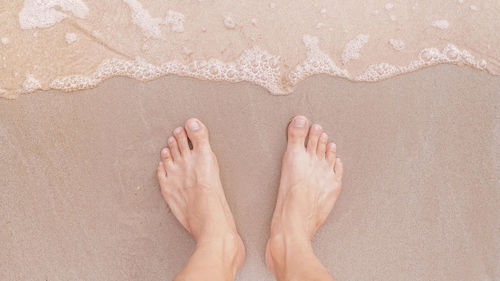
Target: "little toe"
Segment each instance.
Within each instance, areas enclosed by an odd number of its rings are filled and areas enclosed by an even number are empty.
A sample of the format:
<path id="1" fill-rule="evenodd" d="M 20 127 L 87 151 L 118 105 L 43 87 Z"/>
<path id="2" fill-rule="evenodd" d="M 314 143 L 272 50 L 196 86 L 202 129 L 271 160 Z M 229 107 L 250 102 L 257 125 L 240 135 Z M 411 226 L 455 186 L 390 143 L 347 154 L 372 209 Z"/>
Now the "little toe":
<path id="1" fill-rule="evenodd" d="M 176 137 L 171 136 L 168 140 L 168 146 L 170 150 L 171 155 L 173 160 L 176 161 L 180 159 L 181 157 L 181 156 L 177 142 L 175 138 Z"/>
<path id="2" fill-rule="evenodd" d="M 289 146 L 300 147 L 304 148 L 305 146 L 305 139 L 307 135 L 308 129 L 308 122 L 306 117 L 300 115 L 295 117 L 294 117 L 292 121 L 290 122 L 288 130 L 288 144 Z"/>
<path id="3" fill-rule="evenodd" d="M 321 135 L 323 131 L 321 126 L 317 124 L 313 124 L 315 125 L 312 125 L 309 131 L 308 141 L 307 146 L 307 151 L 311 154 L 316 154 L 317 152 L 318 143 L 320 136 Z"/>
<path id="4" fill-rule="evenodd" d="M 336 159 L 336 144 L 332 142 L 331 142 L 327 144 L 326 159 L 329 164 L 332 168 L 333 169 Z"/>
<path id="5" fill-rule="evenodd" d="M 325 155 L 328 138 L 328 135 L 324 132 L 323 132 L 320 137 L 318 143 L 317 151 L 317 155 L 319 159 L 325 159 L 326 155 Z"/>
<path id="6" fill-rule="evenodd" d="M 336 158 L 334 170 L 335 172 L 335 176 L 338 178 L 339 182 L 342 178 L 343 173 L 344 169 L 343 164 L 340 158 Z"/>
<path id="7" fill-rule="evenodd" d="M 210 150 L 209 138 L 208 134 L 208 130 L 204 124 L 199 120 L 195 118 L 191 118 L 186 121 L 185 126 L 188 136 L 192 144 L 194 150 Z"/>
<path id="8" fill-rule="evenodd" d="M 161 151 L 160 153 L 162 161 L 166 168 L 168 165 L 172 164 L 172 157 L 170 151 L 171 150 L 167 147 L 164 147 Z"/>
<path id="9" fill-rule="evenodd" d="M 159 162 L 157 169 L 157 177 L 161 187 L 163 189 L 166 187 L 167 177 L 166 171 L 164 166 L 163 162 Z"/>
<path id="10" fill-rule="evenodd" d="M 186 131 L 181 127 L 179 127 L 174 130 L 174 135 L 178 144 L 181 155 L 184 155 L 190 152 L 189 144 L 188 143 Z"/>

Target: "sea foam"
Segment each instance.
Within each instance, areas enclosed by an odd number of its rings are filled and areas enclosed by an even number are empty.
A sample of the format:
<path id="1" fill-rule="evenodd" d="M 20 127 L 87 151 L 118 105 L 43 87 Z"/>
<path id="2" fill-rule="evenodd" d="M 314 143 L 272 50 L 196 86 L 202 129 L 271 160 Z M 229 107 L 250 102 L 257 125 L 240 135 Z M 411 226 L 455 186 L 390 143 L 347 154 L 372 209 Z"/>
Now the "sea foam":
<path id="1" fill-rule="evenodd" d="M 41 28 L 49 27 L 65 19 L 70 16 L 66 12 L 70 12 L 75 16 L 79 18 L 86 18 L 90 11 L 83 1 L 79 0 L 24 0 L 24 5 L 18 16 L 20 27 L 24 29 Z"/>

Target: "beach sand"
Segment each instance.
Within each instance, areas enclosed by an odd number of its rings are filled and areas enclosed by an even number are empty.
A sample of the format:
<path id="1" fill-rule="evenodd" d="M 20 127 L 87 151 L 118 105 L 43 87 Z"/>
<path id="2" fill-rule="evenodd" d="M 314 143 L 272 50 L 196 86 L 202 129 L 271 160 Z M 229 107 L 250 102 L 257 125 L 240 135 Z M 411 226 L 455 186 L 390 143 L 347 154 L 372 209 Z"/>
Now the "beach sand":
<path id="1" fill-rule="evenodd" d="M 169 280 L 180 270 L 194 249 L 194 242 L 169 211 L 161 195 L 155 175 L 161 149 L 174 128 L 193 115 L 203 121 L 210 129 L 212 146 L 218 158 L 226 194 L 247 249 L 247 260 L 236 280 L 273 280 L 265 266 L 264 251 L 277 192 L 281 158 L 285 148 L 287 123 L 295 114 L 302 114 L 321 125 L 336 144 L 345 166 L 345 178 L 341 195 L 327 221 L 314 238 L 314 248 L 321 261 L 337 280 L 500 280 L 500 77 L 466 68 L 449 65 L 441 65 L 376 83 L 360 83 L 319 75 L 303 81 L 290 96 L 272 96 L 263 88 L 247 83 L 210 82 L 172 76 L 145 83 L 125 78 L 113 78 L 95 89 L 69 93 L 52 91 L 23 95 L 16 100 L 0 99 L 0 214 L 0 280 Z"/>

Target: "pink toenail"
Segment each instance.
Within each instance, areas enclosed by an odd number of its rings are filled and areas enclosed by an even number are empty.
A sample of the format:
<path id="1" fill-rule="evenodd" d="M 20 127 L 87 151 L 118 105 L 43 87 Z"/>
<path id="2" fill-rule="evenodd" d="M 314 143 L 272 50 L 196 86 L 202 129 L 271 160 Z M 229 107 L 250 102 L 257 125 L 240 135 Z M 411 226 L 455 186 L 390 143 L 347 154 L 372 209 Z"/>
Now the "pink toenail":
<path id="1" fill-rule="evenodd" d="M 326 133 L 322 133 L 321 138 L 323 139 L 327 139 L 328 137 Z"/>
<path id="2" fill-rule="evenodd" d="M 298 118 L 294 120 L 294 127 L 300 128 L 304 128 L 306 123 L 306 120 L 302 118 Z"/>
<path id="3" fill-rule="evenodd" d="M 192 131 L 195 131 L 199 129 L 200 129 L 200 125 L 198 121 L 192 121 L 188 124 L 188 128 Z"/>
<path id="4" fill-rule="evenodd" d="M 173 143 L 175 141 L 174 137 L 169 137 L 168 141 L 169 143 Z"/>
<path id="5" fill-rule="evenodd" d="M 178 135 L 179 134 L 182 132 L 182 128 L 178 127 L 180 128 L 176 128 L 174 131 L 174 133 Z"/>
<path id="6" fill-rule="evenodd" d="M 313 125 L 313 130 L 317 131 L 321 129 L 321 126 L 316 124 Z"/>

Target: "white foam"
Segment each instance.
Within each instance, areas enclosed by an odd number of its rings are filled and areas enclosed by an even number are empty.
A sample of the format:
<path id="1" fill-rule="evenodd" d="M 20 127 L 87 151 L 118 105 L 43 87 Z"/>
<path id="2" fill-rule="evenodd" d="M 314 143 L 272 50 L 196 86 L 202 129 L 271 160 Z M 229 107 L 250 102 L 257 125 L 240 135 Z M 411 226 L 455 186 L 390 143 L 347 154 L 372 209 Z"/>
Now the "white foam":
<path id="1" fill-rule="evenodd" d="M 288 75 L 288 84 L 293 87 L 299 82 L 310 76 L 317 74 L 327 74 L 334 76 L 348 78 L 350 77 L 348 71 L 337 66 L 328 55 L 319 48 L 318 43 L 318 38 L 310 35 L 303 35 L 303 42 L 307 49 L 307 59 L 295 67 Z M 292 91 L 289 88 L 288 91 Z"/>
<path id="2" fill-rule="evenodd" d="M 390 15 L 390 19 L 393 21 L 396 21 L 397 19 L 398 18 L 394 15 Z"/>
<path id="3" fill-rule="evenodd" d="M 4 37 L 1 38 L 1 42 L 4 46 L 5 45 L 9 44 L 10 40 L 8 39 L 10 38 Z"/>
<path id="4" fill-rule="evenodd" d="M 396 39 L 391 39 L 390 38 L 389 43 L 395 50 L 400 51 L 404 49 L 405 48 L 405 44 L 402 40 Z"/>
<path id="5" fill-rule="evenodd" d="M 227 15 L 223 17 L 225 18 L 224 19 L 223 21 L 226 28 L 230 29 L 234 29 L 236 26 L 236 24 L 232 17 L 233 16 Z"/>
<path id="6" fill-rule="evenodd" d="M 464 0 L 459 0 L 457 1 L 461 4 L 464 3 Z"/>
<path id="7" fill-rule="evenodd" d="M 480 9 L 475 5 L 470 5 L 470 9 L 474 11 L 479 11 Z"/>
<path id="8" fill-rule="evenodd" d="M 320 29 L 320 28 L 325 26 L 325 24 L 321 22 L 320 22 L 318 23 L 317 23 L 315 27 L 316 29 Z"/>
<path id="9" fill-rule="evenodd" d="M 25 93 L 30 93 L 35 91 L 36 90 L 41 89 L 41 85 L 39 81 L 36 79 L 29 73 L 26 74 L 26 79 L 23 83 L 24 94 Z"/>
<path id="10" fill-rule="evenodd" d="M 449 22 L 446 20 L 437 20 L 433 22 L 432 25 L 433 26 L 442 30 L 447 29 L 449 26 Z"/>
<path id="11" fill-rule="evenodd" d="M 142 58 L 138 57 L 133 61 L 118 59 L 109 59 L 102 62 L 94 73 L 90 76 L 78 75 L 68 76 L 55 79 L 50 84 L 50 88 L 68 91 L 95 87 L 100 83 L 105 80 L 115 76 L 125 76 L 144 81 L 148 81 L 165 75 L 174 74 L 182 76 L 187 76 L 206 80 L 235 82 L 248 81 L 264 87 L 274 94 L 283 94 L 287 93 L 281 86 L 281 82 L 280 69 L 278 63 L 280 57 L 272 55 L 258 47 L 254 47 L 247 50 L 234 62 L 225 62 L 214 59 L 198 61 L 194 61 L 188 64 L 175 60 L 165 63 L 159 66 L 148 63 Z"/>
<path id="12" fill-rule="evenodd" d="M 140 27 L 144 34 L 148 37 L 160 37 L 161 31 L 159 25 L 164 21 L 160 18 L 153 18 L 146 9 L 144 9 L 142 5 L 139 1 L 135 0 L 123 0 L 129 7 L 131 11 L 132 17 L 132 22 L 139 27 Z"/>
<path id="13" fill-rule="evenodd" d="M 359 59 L 360 55 L 360 51 L 363 46 L 368 42 L 369 38 L 369 36 L 364 34 L 360 34 L 346 44 L 342 53 L 342 60 L 344 64 L 345 64 L 351 60 L 355 60 Z"/>
<path id="14" fill-rule="evenodd" d="M 320 14 L 324 16 L 324 14 L 325 16 L 327 12 L 326 8 L 322 8 L 320 11 Z"/>
<path id="15" fill-rule="evenodd" d="M 24 5 L 18 16 L 20 25 L 22 29 L 43 28 L 49 27 L 63 20 L 68 17 L 68 15 L 62 11 L 70 12 L 75 16 L 81 18 L 86 18 L 89 13 L 88 7 L 80 0 L 24 0 Z"/>
<path id="16" fill-rule="evenodd" d="M 476 60 L 472 54 L 465 49 L 461 50 L 452 44 L 449 44 L 441 50 L 434 48 L 427 48 L 422 50 L 419 54 L 418 59 L 412 61 L 409 65 L 403 66 L 397 66 L 386 63 L 372 64 L 360 75 L 353 80 L 360 81 L 378 81 L 382 79 L 386 79 L 396 75 L 411 72 L 425 67 L 442 63 L 450 63 L 467 65 L 478 69 L 483 70 L 486 68 L 487 64 L 485 60 Z"/>
<path id="17" fill-rule="evenodd" d="M 77 41 L 78 39 L 78 38 L 77 34 L 73 33 L 66 33 L 65 38 L 67 43 L 70 44 L 71 44 Z"/>
<path id="18" fill-rule="evenodd" d="M 387 10 L 391 10 L 393 8 L 393 4 L 389 2 L 385 4 L 385 9 Z"/>
<path id="19" fill-rule="evenodd" d="M 167 15 L 165 19 L 165 23 L 170 26 L 172 31 L 180 33 L 184 31 L 184 26 L 185 16 L 181 13 L 176 11 L 170 10 L 169 9 Z"/>

